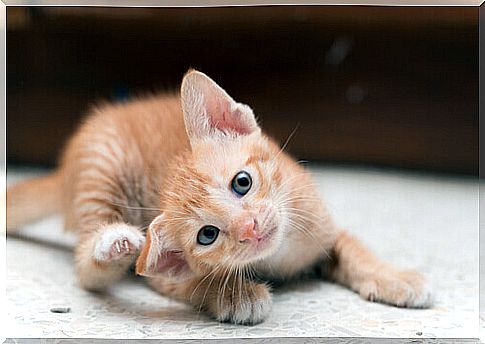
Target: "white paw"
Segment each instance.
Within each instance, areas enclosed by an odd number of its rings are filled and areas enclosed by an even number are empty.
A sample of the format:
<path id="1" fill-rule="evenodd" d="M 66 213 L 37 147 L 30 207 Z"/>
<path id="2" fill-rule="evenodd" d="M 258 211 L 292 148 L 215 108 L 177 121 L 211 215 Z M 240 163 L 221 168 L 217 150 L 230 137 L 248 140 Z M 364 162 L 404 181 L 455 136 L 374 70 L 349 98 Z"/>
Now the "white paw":
<path id="1" fill-rule="evenodd" d="M 424 277 L 418 282 L 408 281 L 409 284 L 413 286 L 413 295 L 410 299 L 406 306 L 413 308 L 429 308 L 433 306 L 434 300 L 434 295 L 433 288 L 430 282 Z"/>
<path id="2" fill-rule="evenodd" d="M 426 280 L 422 274 L 414 271 L 407 271 L 389 275 L 387 274 L 382 275 L 377 278 L 366 281 L 361 286 L 359 292 L 362 297 L 370 301 L 375 301 L 394 305 L 399 307 L 418 308 L 428 308 L 432 306 L 434 301 L 431 284 Z"/>
<path id="3" fill-rule="evenodd" d="M 271 299 L 270 298 L 266 299 L 262 299 L 250 302 L 242 303 L 229 312 L 229 316 L 225 319 L 220 319 L 218 320 L 229 321 L 236 324 L 242 324 L 251 325 L 261 323 L 268 315 L 271 309 L 272 305 Z"/>
<path id="4" fill-rule="evenodd" d="M 93 255 L 97 261 L 112 261 L 121 259 L 134 257 L 144 244 L 145 240 L 144 236 L 136 227 L 121 223 L 119 224 L 110 224 L 101 229 L 100 235 L 98 236 Z"/>
<path id="5" fill-rule="evenodd" d="M 237 324 L 254 325 L 262 322 L 267 317 L 271 310 L 272 304 L 271 294 L 266 286 L 258 284 L 251 288 L 248 288 L 248 295 L 242 295 L 241 300 L 237 297 L 228 297 L 223 300 L 219 300 L 218 310 L 216 316 L 217 320 L 223 322 L 229 322 Z"/>

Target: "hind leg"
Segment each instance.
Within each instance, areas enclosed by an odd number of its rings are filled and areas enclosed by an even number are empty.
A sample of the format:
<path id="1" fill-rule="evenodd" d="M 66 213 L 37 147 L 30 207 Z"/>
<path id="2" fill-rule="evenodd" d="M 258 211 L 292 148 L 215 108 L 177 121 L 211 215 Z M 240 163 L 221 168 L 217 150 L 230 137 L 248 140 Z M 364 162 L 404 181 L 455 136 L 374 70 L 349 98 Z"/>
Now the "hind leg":
<path id="1" fill-rule="evenodd" d="M 401 307 L 422 308 L 427 308 L 432 305 L 433 300 L 430 283 L 420 273 L 413 271 L 401 271 L 381 261 L 376 257 L 362 244 L 354 237 L 343 231 L 337 236 L 334 249 L 334 260 L 335 266 L 329 268 L 330 276 L 340 283 L 349 287 L 360 294 L 364 298 L 368 300 L 381 302 Z"/>
<path id="2" fill-rule="evenodd" d="M 136 227 L 123 223 L 101 224 L 97 230 L 89 235 L 85 235 L 80 241 L 75 251 L 75 259 L 78 281 L 81 287 L 88 290 L 101 290 L 105 289 L 120 279 L 129 268 L 138 252 L 141 248 L 145 239 L 141 231 Z"/>

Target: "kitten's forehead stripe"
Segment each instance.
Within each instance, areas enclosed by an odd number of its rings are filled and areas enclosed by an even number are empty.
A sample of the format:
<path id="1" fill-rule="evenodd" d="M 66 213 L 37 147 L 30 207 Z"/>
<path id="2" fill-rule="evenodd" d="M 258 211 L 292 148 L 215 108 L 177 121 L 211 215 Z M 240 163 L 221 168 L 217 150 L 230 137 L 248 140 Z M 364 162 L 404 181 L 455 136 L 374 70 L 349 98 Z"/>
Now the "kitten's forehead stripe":
<path id="1" fill-rule="evenodd" d="M 272 180 L 275 184 L 275 186 L 277 186 L 281 185 L 282 180 L 282 176 L 280 171 L 279 168 L 275 168 L 272 175 Z"/>
<path id="2" fill-rule="evenodd" d="M 247 160 L 246 159 L 246 164 L 248 165 L 253 163 L 257 161 L 261 161 L 264 162 L 269 160 L 270 159 L 270 155 L 264 147 L 259 144 L 253 144 L 250 146 L 250 150 L 251 154 Z"/>
<path id="3" fill-rule="evenodd" d="M 270 183 L 271 181 L 266 180 L 265 176 L 264 176 L 262 167 L 261 167 L 260 163 L 257 162 L 253 164 L 259 176 L 259 188 L 257 193 L 256 196 L 258 199 L 262 199 L 266 197 L 268 195 L 270 188 Z"/>
<path id="4" fill-rule="evenodd" d="M 207 188 L 208 185 L 213 185 L 214 183 L 213 179 L 208 175 L 200 172 L 193 166 L 190 165 L 179 168 L 180 176 L 174 180 L 174 189 L 171 193 L 166 193 L 165 197 L 169 198 L 172 201 L 166 203 L 177 203 L 184 213 L 191 214 L 197 209 L 205 209 L 214 213 L 215 214 L 220 214 L 220 210 L 209 201 L 210 194 Z M 179 215 L 174 214 L 177 218 Z"/>
<path id="5" fill-rule="evenodd" d="M 218 205 L 217 203 L 213 202 L 210 200 L 206 200 L 202 207 L 204 213 L 208 215 L 212 218 L 220 219 L 225 217 L 227 215 L 223 206 Z M 224 228 L 219 228 L 220 230 L 224 232 Z"/>
<path id="6" fill-rule="evenodd" d="M 269 160 L 269 154 L 265 154 L 263 155 L 252 155 L 246 160 L 245 165 L 250 165 L 256 162 L 265 162 Z"/>

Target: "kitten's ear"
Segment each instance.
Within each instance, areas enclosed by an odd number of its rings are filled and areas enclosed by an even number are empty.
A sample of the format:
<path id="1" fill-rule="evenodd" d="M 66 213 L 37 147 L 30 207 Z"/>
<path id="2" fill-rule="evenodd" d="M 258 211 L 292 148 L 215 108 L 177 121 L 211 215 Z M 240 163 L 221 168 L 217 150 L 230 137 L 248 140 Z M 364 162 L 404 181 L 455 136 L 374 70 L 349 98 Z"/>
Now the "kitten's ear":
<path id="1" fill-rule="evenodd" d="M 164 220 L 163 214 L 155 218 L 150 225 L 148 230 L 144 248 L 142 250 L 136 262 L 136 273 L 140 275 L 152 277 L 161 275 L 169 278 L 181 280 L 189 278 L 193 273 L 188 263 L 183 254 L 183 250 L 175 245 L 172 241 L 168 240 L 167 236 L 164 232 L 163 224 Z"/>
<path id="2" fill-rule="evenodd" d="M 184 77 L 182 81 L 181 90 L 182 107 L 186 128 L 190 141 L 210 136 L 218 135 L 222 132 L 230 132 L 240 135 L 246 135 L 260 130 L 255 119 L 252 109 L 247 105 L 234 101 L 224 90 L 205 74 L 191 69 Z"/>

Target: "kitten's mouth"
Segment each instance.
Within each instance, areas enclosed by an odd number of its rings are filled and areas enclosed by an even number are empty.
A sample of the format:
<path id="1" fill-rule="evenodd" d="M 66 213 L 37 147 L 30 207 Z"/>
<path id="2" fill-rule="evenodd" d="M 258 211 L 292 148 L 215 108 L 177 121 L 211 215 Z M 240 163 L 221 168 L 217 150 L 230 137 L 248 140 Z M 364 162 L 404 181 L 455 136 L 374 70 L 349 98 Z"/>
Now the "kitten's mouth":
<path id="1" fill-rule="evenodd" d="M 274 251 L 276 249 L 274 237 L 278 227 L 274 226 L 268 230 L 261 236 L 251 242 L 250 246 L 246 247 L 244 256 L 243 260 L 247 263 L 252 263 L 259 260 L 263 259 L 271 255 Z"/>
<path id="2" fill-rule="evenodd" d="M 255 240 L 254 244 L 253 244 L 255 248 L 259 250 L 260 249 L 266 248 L 270 242 L 276 230 L 277 226 L 274 226 L 268 230 L 260 237 Z"/>

